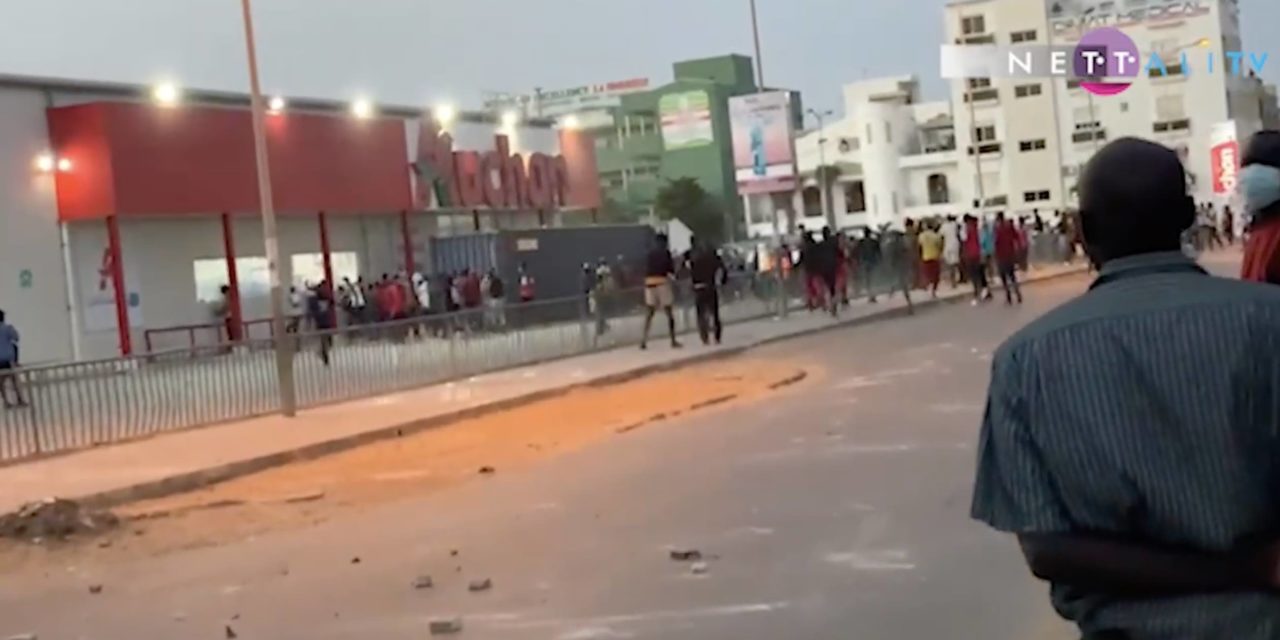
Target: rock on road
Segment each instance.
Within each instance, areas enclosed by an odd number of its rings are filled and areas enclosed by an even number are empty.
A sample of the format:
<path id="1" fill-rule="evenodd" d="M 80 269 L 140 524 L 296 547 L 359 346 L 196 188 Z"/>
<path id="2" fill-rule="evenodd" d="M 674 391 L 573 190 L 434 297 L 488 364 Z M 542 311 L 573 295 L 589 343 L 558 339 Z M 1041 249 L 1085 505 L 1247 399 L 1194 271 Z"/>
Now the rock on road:
<path id="1" fill-rule="evenodd" d="M 684 417 L 508 473 L 310 527 L 218 547 L 184 551 L 120 566 L 50 566 L 46 572 L 0 580 L 0 637 L 33 631 L 43 638 L 214 638 L 229 624 L 241 639 L 425 638 L 431 620 L 462 617 L 461 638 L 586 640 L 596 638 L 989 640 L 1064 637 L 1047 604 L 1046 589 L 1026 572 L 1014 541 L 968 520 L 974 450 L 992 350 L 1004 337 L 1045 310 L 1084 289 L 1087 279 L 1077 277 L 1029 287 L 1025 307 L 951 305 L 908 318 L 845 329 L 766 347 L 752 357 L 779 356 L 822 372 L 792 390 L 716 413 Z M 670 559 L 672 548 L 697 549 L 704 567 Z M 415 577 L 432 575 L 432 588 L 413 589 Z M 470 593 L 468 583 L 491 579 L 490 589 Z M 105 584 L 102 594 L 89 594 L 88 584 Z"/>

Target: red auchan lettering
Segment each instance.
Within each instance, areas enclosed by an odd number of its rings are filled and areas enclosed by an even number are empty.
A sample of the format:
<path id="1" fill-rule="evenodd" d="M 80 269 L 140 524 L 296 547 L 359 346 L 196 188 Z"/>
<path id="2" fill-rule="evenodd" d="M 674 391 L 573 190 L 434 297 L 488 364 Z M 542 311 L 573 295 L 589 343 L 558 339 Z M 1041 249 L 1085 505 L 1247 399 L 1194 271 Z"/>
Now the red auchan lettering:
<path id="1" fill-rule="evenodd" d="M 1214 193 L 1218 195 L 1229 195 L 1234 193 L 1237 184 L 1239 168 L 1239 143 L 1233 140 L 1212 147 L 1211 154 Z"/>
<path id="2" fill-rule="evenodd" d="M 416 200 L 422 208 L 444 207 L 512 209 L 554 209 L 565 205 L 569 191 L 569 172 L 566 160 L 562 155 L 550 156 L 543 153 L 532 153 L 527 161 L 519 154 L 511 154 L 508 136 L 495 134 L 493 151 L 453 151 L 453 137 L 441 131 L 436 123 L 429 118 L 423 120 L 419 133 L 417 161 L 413 164 L 417 174 Z"/>

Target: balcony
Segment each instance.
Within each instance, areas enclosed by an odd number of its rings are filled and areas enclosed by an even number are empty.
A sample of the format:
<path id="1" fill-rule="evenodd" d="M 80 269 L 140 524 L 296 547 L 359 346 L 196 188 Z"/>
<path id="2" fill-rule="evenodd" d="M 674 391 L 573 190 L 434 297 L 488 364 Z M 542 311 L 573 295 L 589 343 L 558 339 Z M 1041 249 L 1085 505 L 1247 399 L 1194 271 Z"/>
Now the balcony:
<path id="1" fill-rule="evenodd" d="M 970 34 L 961 37 L 961 42 L 965 45 L 994 45 L 996 42 L 996 38 L 994 34 Z"/>

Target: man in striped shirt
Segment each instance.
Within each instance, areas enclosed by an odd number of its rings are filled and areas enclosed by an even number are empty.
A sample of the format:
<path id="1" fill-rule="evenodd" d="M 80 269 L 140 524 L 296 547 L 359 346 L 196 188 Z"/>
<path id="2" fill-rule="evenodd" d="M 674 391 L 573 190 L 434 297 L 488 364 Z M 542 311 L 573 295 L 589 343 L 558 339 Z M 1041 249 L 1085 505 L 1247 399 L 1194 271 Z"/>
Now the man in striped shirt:
<path id="1" fill-rule="evenodd" d="M 1184 169 L 1174 152 L 1154 143 L 1127 138 L 1110 144 L 1089 163 L 1081 180 L 1083 236 L 1091 258 L 1100 266 L 1100 275 L 1087 293 L 1044 316 L 1010 338 L 996 353 L 982 431 L 972 514 L 995 528 L 1016 534 L 1032 572 L 1052 583 L 1051 597 L 1058 613 L 1078 624 L 1086 639 L 1173 640 L 1190 639 L 1257 640 L 1280 637 L 1280 582 L 1275 541 L 1280 539 L 1280 288 L 1212 277 L 1180 252 L 1180 235 L 1195 222 L 1195 204 L 1186 194 Z"/>

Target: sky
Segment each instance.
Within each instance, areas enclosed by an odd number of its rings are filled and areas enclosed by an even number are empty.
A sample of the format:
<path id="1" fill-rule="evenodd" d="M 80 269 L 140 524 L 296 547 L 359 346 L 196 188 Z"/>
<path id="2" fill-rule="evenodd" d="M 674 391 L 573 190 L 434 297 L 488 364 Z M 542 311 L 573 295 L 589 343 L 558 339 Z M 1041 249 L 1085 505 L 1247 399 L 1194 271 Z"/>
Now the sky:
<path id="1" fill-rule="evenodd" d="M 485 91 L 525 92 L 649 76 L 657 85 L 670 79 L 672 61 L 732 53 L 752 54 L 748 0 L 253 0 L 264 92 L 341 100 L 360 96 L 401 105 L 450 103 L 477 109 Z M 203 89 L 245 91 L 248 86 L 239 0 L 0 0 L 0 74 L 147 83 L 165 80 Z M 924 81 L 927 97 L 942 98 L 944 85 L 937 77 L 945 0 L 758 0 L 766 85 L 802 90 L 807 106 L 841 111 L 841 85 L 864 78 L 915 73 Z M 1270 52 L 1280 20 L 1280 1 L 1241 0 L 1245 48 Z M 1265 73 L 1270 81 L 1280 81 L 1279 51 Z"/>

